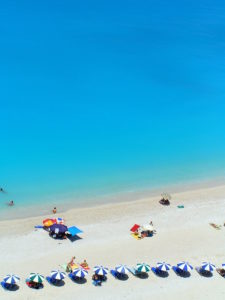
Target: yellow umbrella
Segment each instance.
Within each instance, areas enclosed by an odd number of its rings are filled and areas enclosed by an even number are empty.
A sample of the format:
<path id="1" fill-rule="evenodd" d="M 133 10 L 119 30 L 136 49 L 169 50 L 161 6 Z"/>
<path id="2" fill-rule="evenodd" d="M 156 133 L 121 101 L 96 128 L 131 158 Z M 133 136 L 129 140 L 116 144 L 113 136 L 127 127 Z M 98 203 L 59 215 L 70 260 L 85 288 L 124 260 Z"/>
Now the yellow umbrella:
<path id="1" fill-rule="evenodd" d="M 43 219 L 43 224 L 45 227 L 49 227 L 56 223 L 55 220 L 51 219 L 45 219 L 44 221 Z"/>

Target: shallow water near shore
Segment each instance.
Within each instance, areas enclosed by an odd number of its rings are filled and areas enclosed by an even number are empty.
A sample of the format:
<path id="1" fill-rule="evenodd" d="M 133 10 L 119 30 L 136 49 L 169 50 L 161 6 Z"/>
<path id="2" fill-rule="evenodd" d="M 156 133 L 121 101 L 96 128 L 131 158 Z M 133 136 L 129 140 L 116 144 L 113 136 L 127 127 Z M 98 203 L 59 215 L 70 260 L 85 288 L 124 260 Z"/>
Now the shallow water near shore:
<path id="1" fill-rule="evenodd" d="M 225 26 L 224 15 L 225 3 L 221 1 L 145 1 L 141 4 L 136 1 L 116 1 L 106 4 L 96 0 L 94 8 L 89 0 L 87 5 L 70 2 L 61 7 L 56 5 L 50 12 L 41 0 L 34 9 L 32 4 L 24 2 L 16 12 L 12 10 L 7 1 L 3 6 L 10 14 L 3 14 L 1 20 L 3 27 L 0 51 L 2 57 L 0 75 L 2 85 L 0 126 L 1 130 L 0 153 L 0 186 L 6 189 L 7 194 L 0 194 L 0 213 L 2 217 L 9 217 L 9 209 L 18 216 L 44 212 L 56 205 L 62 210 L 79 205 L 89 205 L 98 201 L 109 202 L 112 194 L 115 199 L 121 198 L 118 194 L 158 188 L 190 181 L 210 179 L 224 176 L 225 164 L 225 144 L 224 140 L 225 124 L 225 95 L 224 38 Z M 11 210 L 5 203 L 13 199 L 16 204 Z"/>

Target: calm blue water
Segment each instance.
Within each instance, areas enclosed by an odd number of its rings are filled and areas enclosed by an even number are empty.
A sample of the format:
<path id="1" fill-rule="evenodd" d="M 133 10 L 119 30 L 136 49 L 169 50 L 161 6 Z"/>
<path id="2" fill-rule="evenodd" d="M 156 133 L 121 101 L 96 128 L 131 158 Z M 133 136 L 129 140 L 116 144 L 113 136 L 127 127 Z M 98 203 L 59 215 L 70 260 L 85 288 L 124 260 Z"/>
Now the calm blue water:
<path id="1" fill-rule="evenodd" d="M 153 187 L 165 184 L 224 175 L 225 161 L 225 17 L 225 2 L 217 0 L 170 1 L 156 0 L 137 1 L 129 0 L 99 1 L 84 0 L 70 1 L 21 1 L 18 7 L 13 0 L 1 1 L 0 34 L 0 133 L 0 185 L 9 192 L 1 196 L 1 208 L 5 207 L 5 202 L 12 199 L 20 206 L 36 203 L 62 203 L 64 198 L 74 198 L 74 203 L 88 197 L 126 190 L 133 190 L 144 187 Z"/>

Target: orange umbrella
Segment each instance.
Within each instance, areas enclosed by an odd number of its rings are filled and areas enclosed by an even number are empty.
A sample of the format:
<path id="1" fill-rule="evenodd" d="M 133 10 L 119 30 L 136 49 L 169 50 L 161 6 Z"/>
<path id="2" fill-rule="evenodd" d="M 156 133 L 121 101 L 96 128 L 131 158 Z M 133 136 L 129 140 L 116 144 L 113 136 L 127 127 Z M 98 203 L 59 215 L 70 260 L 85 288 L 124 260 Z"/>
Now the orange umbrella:
<path id="1" fill-rule="evenodd" d="M 45 219 L 44 221 L 43 219 L 43 224 L 45 227 L 49 227 L 56 223 L 56 220 L 54 219 Z"/>

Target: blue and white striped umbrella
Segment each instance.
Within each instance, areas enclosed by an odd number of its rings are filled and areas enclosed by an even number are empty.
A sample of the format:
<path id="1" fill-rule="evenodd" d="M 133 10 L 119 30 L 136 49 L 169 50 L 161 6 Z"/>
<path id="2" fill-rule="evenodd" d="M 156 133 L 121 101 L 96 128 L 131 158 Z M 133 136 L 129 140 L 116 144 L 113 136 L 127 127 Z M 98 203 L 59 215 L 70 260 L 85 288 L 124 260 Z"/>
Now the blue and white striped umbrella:
<path id="1" fill-rule="evenodd" d="M 211 272 L 216 269 L 215 265 L 210 263 L 211 262 L 203 262 L 201 266 L 202 270 L 208 271 Z"/>
<path id="2" fill-rule="evenodd" d="M 161 263 L 160 261 L 158 264 L 157 262 L 157 268 L 158 270 L 167 272 L 168 271 L 171 269 L 171 265 L 164 262 Z"/>
<path id="3" fill-rule="evenodd" d="M 81 268 L 76 268 L 77 269 L 74 269 L 72 274 L 74 274 L 72 275 L 80 278 L 84 278 L 87 274 L 88 276 L 88 273 L 85 269 Z"/>
<path id="4" fill-rule="evenodd" d="M 104 276 L 109 272 L 108 268 L 106 268 L 102 266 L 95 266 L 94 269 L 95 274 Z"/>
<path id="5" fill-rule="evenodd" d="M 51 273 L 51 278 L 57 280 L 63 280 L 66 276 L 66 274 L 64 272 L 58 271 L 53 270 Z"/>
<path id="6" fill-rule="evenodd" d="M 180 262 L 182 263 L 178 263 L 177 266 L 178 268 L 184 271 L 189 272 L 194 269 L 193 268 L 188 262 Z"/>
<path id="7" fill-rule="evenodd" d="M 119 265 L 115 267 L 115 270 L 119 273 L 123 274 L 127 274 L 129 271 L 128 267 L 125 265 Z"/>
<path id="8" fill-rule="evenodd" d="M 16 275 L 8 275 L 3 279 L 5 283 L 10 284 L 15 284 L 21 279 Z"/>

